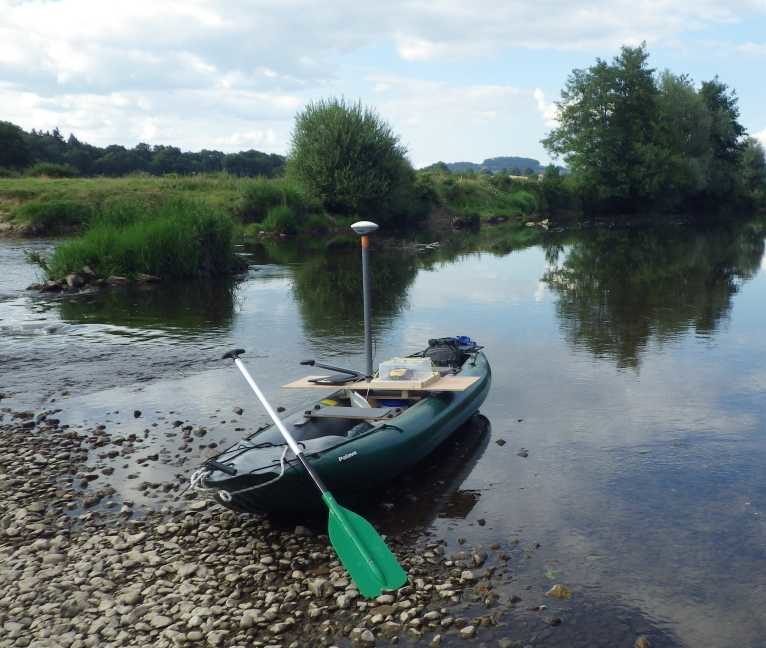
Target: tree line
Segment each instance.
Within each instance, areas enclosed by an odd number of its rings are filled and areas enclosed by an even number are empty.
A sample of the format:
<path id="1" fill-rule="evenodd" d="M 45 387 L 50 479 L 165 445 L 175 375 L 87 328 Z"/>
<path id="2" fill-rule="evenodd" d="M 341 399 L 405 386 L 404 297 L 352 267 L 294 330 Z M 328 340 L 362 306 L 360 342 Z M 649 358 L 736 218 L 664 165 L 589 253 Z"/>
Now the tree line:
<path id="1" fill-rule="evenodd" d="M 52 175 L 119 176 L 140 172 L 161 175 L 170 173 L 185 174 L 224 172 L 239 176 L 274 176 L 282 172 L 285 162 L 284 156 L 250 150 L 227 154 L 221 151 L 204 149 L 198 152 L 184 152 L 179 147 L 141 143 L 132 148 L 119 145 L 111 145 L 102 148 L 82 142 L 72 133 L 66 139 L 56 127 L 52 132 L 32 129 L 30 133 L 9 122 L 0 121 L 0 168 L 18 172 L 37 168 Z"/>
<path id="2" fill-rule="evenodd" d="M 749 136 L 740 121 L 737 93 L 716 77 L 697 86 L 688 75 L 666 71 L 658 73 L 648 65 L 648 52 L 644 43 L 641 47 L 626 47 L 610 62 L 599 59 L 591 67 L 572 71 L 557 103 L 559 124 L 542 142 L 554 156 L 562 156 L 571 170 L 570 186 L 586 211 L 636 212 L 681 210 L 696 211 L 740 204 L 744 202 L 764 204 L 766 196 L 766 163 L 762 144 Z"/>

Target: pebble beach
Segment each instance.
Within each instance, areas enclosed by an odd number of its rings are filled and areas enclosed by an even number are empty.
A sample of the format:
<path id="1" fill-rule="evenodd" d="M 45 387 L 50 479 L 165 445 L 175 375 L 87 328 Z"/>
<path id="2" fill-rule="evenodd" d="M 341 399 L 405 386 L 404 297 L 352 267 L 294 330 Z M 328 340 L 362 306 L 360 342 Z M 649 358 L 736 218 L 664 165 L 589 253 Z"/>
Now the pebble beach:
<path id="1" fill-rule="evenodd" d="M 0 434 L 4 442 L 0 462 L 0 647 L 40 648 L 114 646 L 323 646 L 411 644 L 436 645 L 478 640 L 491 629 L 501 629 L 506 612 L 522 600 L 517 596 L 502 600 L 492 582 L 507 574 L 510 557 L 496 545 L 486 550 L 466 547 L 449 554 L 440 540 L 410 533 L 386 538 L 410 576 L 407 586 L 372 600 L 363 599 L 340 564 L 321 528 L 275 523 L 263 516 L 236 514 L 186 489 L 181 481 L 147 485 L 157 504 L 137 512 L 130 501 L 120 501 L 109 481 L 112 471 L 107 463 L 135 453 L 142 440 L 114 438 L 104 426 L 78 430 L 60 423 L 53 410 L 37 414 L 4 409 L 0 415 Z M 491 644 L 523 647 L 524 641 L 500 638 Z M 558 617 L 545 615 L 541 623 L 554 627 L 562 622 Z"/>

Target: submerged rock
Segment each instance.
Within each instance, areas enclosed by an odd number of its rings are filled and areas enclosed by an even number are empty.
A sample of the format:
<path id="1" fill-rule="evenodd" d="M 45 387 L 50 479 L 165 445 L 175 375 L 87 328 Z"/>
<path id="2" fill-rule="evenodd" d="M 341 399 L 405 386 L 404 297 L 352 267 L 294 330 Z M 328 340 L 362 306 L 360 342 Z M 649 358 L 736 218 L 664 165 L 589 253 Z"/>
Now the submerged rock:
<path id="1" fill-rule="evenodd" d="M 546 596 L 553 598 L 564 600 L 572 598 L 572 593 L 565 585 L 561 584 L 555 584 L 546 592 Z"/>
<path id="2" fill-rule="evenodd" d="M 48 280 L 42 285 L 41 290 L 43 292 L 60 292 L 63 288 L 62 284 L 58 281 Z"/>
<path id="3" fill-rule="evenodd" d="M 80 275 L 76 273 L 71 273 L 73 274 L 69 274 L 65 277 L 65 281 L 69 289 L 74 290 L 78 289 L 85 285 L 85 279 Z"/>

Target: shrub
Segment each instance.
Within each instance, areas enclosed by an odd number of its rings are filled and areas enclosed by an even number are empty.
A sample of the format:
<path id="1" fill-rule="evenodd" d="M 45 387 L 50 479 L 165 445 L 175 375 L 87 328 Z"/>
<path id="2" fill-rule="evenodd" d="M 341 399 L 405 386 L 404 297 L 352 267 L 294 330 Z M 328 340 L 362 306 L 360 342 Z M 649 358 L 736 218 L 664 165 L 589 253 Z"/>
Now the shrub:
<path id="1" fill-rule="evenodd" d="M 386 222 L 393 222 L 403 217 L 411 206 L 414 177 L 412 169 L 405 157 L 405 149 L 391 129 L 373 110 L 363 107 L 361 103 L 349 104 L 342 99 L 328 99 L 309 104 L 296 118 L 288 162 L 288 175 L 296 178 L 325 209 L 334 214 L 357 214 Z"/>
<path id="2" fill-rule="evenodd" d="M 25 169 L 25 175 L 30 176 L 57 178 L 67 178 L 79 176 L 78 170 L 70 164 L 60 164 L 44 162 L 39 162 Z"/>
<path id="3" fill-rule="evenodd" d="M 553 212 L 564 209 L 570 209 L 575 207 L 575 191 L 572 176 L 563 176 L 558 168 L 549 164 L 544 173 L 543 180 L 540 184 L 544 208 Z"/>
<path id="4" fill-rule="evenodd" d="M 58 234 L 67 232 L 89 221 L 93 215 L 93 210 L 89 205 L 71 200 L 40 200 L 22 204 L 13 211 L 13 218 L 17 223 L 27 224 L 34 234 Z"/>
<path id="5" fill-rule="evenodd" d="M 90 266 L 98 276 L 105 277 L 112 275 L 133 276 L 139 273 L 153 274 L 165 278 L 221 275 L 240 268 L 242 264 L 234 251 L 236 227 L 232 217 L 201 202 L 185 200 L 174 200 L 146 209 L 142 204 L 132 208 L 128 202 L 116 204 L 106 213 L 99 214 L 82 236 L 58 246 L 49 263 L 49 277 L 58 279 L 72 272 L 79 272 L 85 264 Z"/>
<path id="6" fill-rule="evenodd" d="M 285 205 L 280 205 L 271 208 L 268 213 L 263 223 L 263 228 L 277 233 L 293 235 L 298 232 L 301 226 L 301 219 L 295 210 L 289 206 Z"/>
<path id="7" fill-rule="evenodd" d="M 259 177 L 252 182 L 245 190 L 239 207 L 238 212 L 242 220 L 247 223 L 263 221 L 271 209 L 278 206 L 288 207 L 297 212 L 305 212 L 310 208 L 309 201 L 300 187 L 296 183 L 284 178 L 270 179 Z"/>
<path id="8" fill-rule="evenodd" d="M 504 173 L 499 173 L 491 176 L 489 179 L 490 184 L 497 189 L 501 191 L 511 191 L 513 187 L 514 182 L 510 176 Z"/>
<path id="9" fill-rule="evenodd" d="M 13 169 L 6 167 L 0 167 L 0 178 L 15 178 L 19 176 L 19 172 Z"/>
<path id="10" fill-rule="evenodd" d="M 521 213 L 525 215 L 531 214 L 533 212 L 537 209 L 537 200 L 533 194 L 527 191 L 516 191 L 510 195 L 510 202 L 512 206 L 518 208 Z"/>
<path id="11" fill-rule="evenodd" d="M 303 214 L 288 206 L 278 206 L 269 210 L 267 217 L 261 224 L 247 226 L 248 235 L 254 235 L 261 230 L 279 234 L 294 235 L 298 234 L 307 235 L 320 235 L 329 231 L 330 225 L 326 216 L 318 214 Z M 347 229 L 345 226 L 340 229 Z"/>

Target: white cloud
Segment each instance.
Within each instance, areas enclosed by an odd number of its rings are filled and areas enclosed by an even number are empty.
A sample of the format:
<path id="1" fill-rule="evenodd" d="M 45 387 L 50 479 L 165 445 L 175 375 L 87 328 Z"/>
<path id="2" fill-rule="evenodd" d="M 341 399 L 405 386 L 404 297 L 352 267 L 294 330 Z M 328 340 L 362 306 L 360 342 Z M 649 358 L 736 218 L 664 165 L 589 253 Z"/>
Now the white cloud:
<path id="1" fill-rule="evenodd" d="M 755 139 L 756 138 L 759 140 L 766 146 L 766 128 L 754 134 Z"/>
<path id="2" fill-rule="evenodd" d="M 422 61 L 432 59 L 443 46 L 439 46 L 429 40 L 402 36 L 397 36 L 397 51 L 400 57 L 409 61 Z"/>
<path id="3" fill-rule="evenodd" d="M 402 136 L 414 165 L 420 167 L 438 160 L 448 161 L 467 160 L 477 161 L 511 152 L 529 155 L 545 161 L 543 150 L 539 142 L 545 130 L 555 125 L 555 105 L 546 102 L 542 90 L 498 84 L 458 84 L 387 75 L 371 75 L 366 79 L 371 85 L 372 100 L 380 112 Z"/>
<path id="4" fill-rule="evenodd" d="M 766 56 L 766 43 L 755 43 L 749 41 L 744 43 L 737 46 L 736 51 L 743 54 L 759 56 Z"/>
<path id="5" fill-rule="evenodd" d="M 531 56 L 542 56 L 545 49 L 573 51 L 589 49 L 606 56 L 622 43 L 674 44 L 687 33 L 745 20 L 754 12 L 766 11 L 761 0 L 679 0 L 672 3 L 662 0 L 588 0 L 563 4 L 556 0 L 541 0 L 536 3 L 509 3 L 504 0 L 443 0 L 433 3 L 392 0 L 388 4 L 340 0 L 327 4 L 285 0 L 185 0 L 58 0 L 0 0 L 0 70 L 3 115 L 24 127 L 73 129 L 84 141 L 134 143 L 135 138 L 155 139 L 189 148 L 214 142 L 262 141 L 275 151 L 286 152 L 293 115 L 306 101 L 333 94 L 372 100 L 384 117 L 391 120 L 408 143 L 417 162 L 514 153 L 540 155 L 539 137 L 555 123 L 555 110 L 540 87 L 522 87 L 517 81 L 497 76 L 495 84 L 449 80 L 449 64 L 454 61 L 472 60 L 482 67 L 510 48 L 534 50 Z M 400 77 L 392 80 L 380 64 L 389 50 L 401 60 Z M 406 75 L 439 78 L 442 82 L 407 79 Z M 761 45 L 746 42 L 742 47 L 755 53 Z M 115 105 L 117 95 L 126 99 L 126 106 Z M 533 83 L 551 91 L 542 79 Z"/>
<path id="6" fill-rule="evenodd" d="M 546 126 L 552 128 L 558 125 L 558 111 L 556 105 L 551 102 L 546 102 L 544 92 L 539 88 L 535 88 L 533 94 L 538 110 L 542 116 Z"/>
<path id="7" fill-rule="evenodd" d="M 480 160 L 512 150 L 540 148 L 536 141 L 523 127 L 526 118 L 538 119 L 531 91 L 509 85 L 472 84 L 464 85 L 388 75 L 371 75 L 367 79 L 371 86 L 375 104 L 382 115 L 393 124 L 395 131 L 400 133 L 415 166 L 422 166 L 439 159 L 449 161 L 461 159 Z"/>
<path id="8" fill-rule="evenodd" d="M 273 128 L 268 128 L 263 130 L 255 130 L 247 132 L 234 133 L 217 139 L 217 143 L 228 149 L 248 149 L 253 148 L 273 150 L 278 141 L 277 133 Z"/>
<path id="9" fill-rule="evenodd" d="M 153 118 L 149 118 L 144 120 L 140 127 L 139 134 L 139 138 L 142 142 L 149 143 L 157 143 L 157 137 L 160 131 L 159 130 L 157 119 Z"/>

